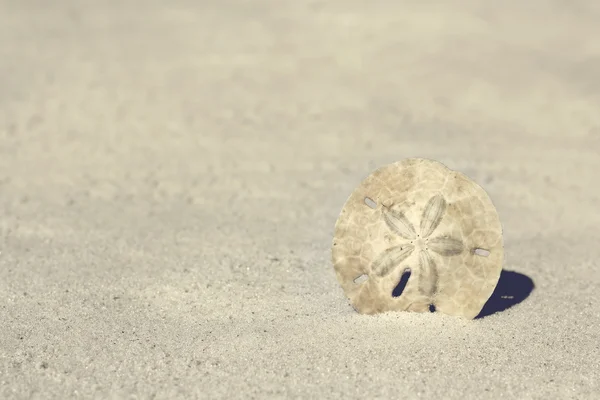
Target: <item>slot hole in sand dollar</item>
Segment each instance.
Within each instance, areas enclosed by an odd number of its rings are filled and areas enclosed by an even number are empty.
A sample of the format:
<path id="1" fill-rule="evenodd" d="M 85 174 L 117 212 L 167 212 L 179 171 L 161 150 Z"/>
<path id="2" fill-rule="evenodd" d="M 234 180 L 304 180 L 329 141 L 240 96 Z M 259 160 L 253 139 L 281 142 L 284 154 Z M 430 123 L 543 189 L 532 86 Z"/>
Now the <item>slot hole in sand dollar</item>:
<path id="1" fill-rule="evenodd" d="M 480 256 L 484 257 L 488 257 L 490 255 L 490 251 L 485 249 L 479 248 L 475 248 L 473 251 L 474 254 Z"/>
<path id="2" fill-rule="evenodd" d="M 355 278 L 353 282 L 356 284 L 362 284 L 368 280 L 368 276 L 369 275 L 363 274 Z"/>
<path id="3" fill-rule="evenodd" d="M 365 197 L 364 201 L 367 206 L 373 209 L 376 209 L 377 207 L 377 203 L 372 199 L 368 197 Z"/>
<path id="4" fill-rule="evenodd" d="M 394 289 L 392 293 L 392 297 L 397 297 L 401 296 L 406 286 L 411 275 L 411 269 L 407 267 L 404 271 L 398 284 Z"/>

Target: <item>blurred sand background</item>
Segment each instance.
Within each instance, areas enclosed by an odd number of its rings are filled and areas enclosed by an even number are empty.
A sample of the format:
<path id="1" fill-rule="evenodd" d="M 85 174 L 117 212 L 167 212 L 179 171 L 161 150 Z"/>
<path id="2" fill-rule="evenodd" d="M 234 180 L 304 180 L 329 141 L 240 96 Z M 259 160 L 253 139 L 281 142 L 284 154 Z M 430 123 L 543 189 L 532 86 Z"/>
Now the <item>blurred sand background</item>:
<path id="1" fill-rule="evenodd" d="M 111 398 L 115 399 L 266 398 L 598 399 L 600 395 L 600 227 L 600 3 L 592 1 L 432 1 L 152 0 L 86 1 L 0 0 L 0 399 Z M 365 176 L 381 165 L 414 156 L 436 159 L 480 182 L 494 200 L 504 226 L 506 255 L 502 285 L 484 317 L 471 322 L 438 314 L 397 313 L 369 317 L 355 314 L 338 286 L 329 257 L 334 223 L 346 198 Z"/>

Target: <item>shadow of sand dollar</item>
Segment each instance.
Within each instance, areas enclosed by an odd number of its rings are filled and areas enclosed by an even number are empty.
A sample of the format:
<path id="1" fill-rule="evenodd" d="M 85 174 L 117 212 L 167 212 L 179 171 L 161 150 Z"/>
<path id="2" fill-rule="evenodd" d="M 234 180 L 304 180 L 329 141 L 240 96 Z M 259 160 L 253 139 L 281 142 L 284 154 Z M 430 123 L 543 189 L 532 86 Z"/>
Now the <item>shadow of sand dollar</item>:
<path id="1" fill-rule="evenodd" d="M 529 277 L 523 274 L 512 271 L 508 271 L 503 269 L 500 276 L 497 286 L 479 314 L 475 319 L 479 319 L 503 311 L 523 301 L 528 297 L 535 287 L 533 280 Z"/>

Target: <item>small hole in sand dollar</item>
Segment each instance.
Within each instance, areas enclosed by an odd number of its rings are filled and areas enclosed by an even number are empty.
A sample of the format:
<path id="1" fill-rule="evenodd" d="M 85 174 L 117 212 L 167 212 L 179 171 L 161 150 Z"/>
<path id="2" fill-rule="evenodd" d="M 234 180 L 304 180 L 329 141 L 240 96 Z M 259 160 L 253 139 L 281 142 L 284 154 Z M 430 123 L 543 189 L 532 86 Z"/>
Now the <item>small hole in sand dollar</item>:
<path id="1" fill-rule="evenodd" d="M 364 200 L 365 204 L 371 208 L 373 209 L 377 208 L 377 203 L 372 199 L 368 197 L 367 196 Z"/>
<path id="2" fill-rule="evenodd" d="M 364 274 L 361 275 L 354 279 L 354 283 L 357 284 L 361 284 L 367 281 L 368 279 L 368 275 Z"/>
<path id="3" fill-rule="evenodd" d="M 488 257 L 490 255 L 490 251 L 485 249 L 477 248 L 476 247 L 473 251 L 474 254 L 480 256 L 484 257 Z"/>
<path id="4" fill-rule="evenodd" d="M 406 268 L 403 273 L 401 277 L 400 281 L 393 291 L 392 294 L 393 297 L 397 297 L 401 296 L 407 284 L 411 274 L 411 272 L 410 268 Z"/>

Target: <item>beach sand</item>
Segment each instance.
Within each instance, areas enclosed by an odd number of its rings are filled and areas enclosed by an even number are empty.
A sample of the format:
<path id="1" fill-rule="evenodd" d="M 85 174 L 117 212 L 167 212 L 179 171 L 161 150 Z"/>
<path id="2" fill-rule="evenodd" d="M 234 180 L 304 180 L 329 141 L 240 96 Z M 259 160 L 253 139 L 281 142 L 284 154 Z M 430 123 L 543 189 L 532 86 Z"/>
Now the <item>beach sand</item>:
<path id="1" fill-rule="evenodd" d="M 596 399 L 600 397 L 600 244 L 600 5 L 595 1 L 452 2 L 324 0 L 102 1 L 0 0 L 0 399 L 110 398 L 115 399 L 267 398 Z M 496 205 L 504 228 L 505 262 L 499 287 L 479 319 L 467 320 L 436 313 L 391 313 L 374 316 L 358 315 L 348 303 L 336 279 L 331 261 L 332 230 L 343 204 L 355 187 L 376 168 L 409 157 L 432 158 L 464 173 L 484 187 Z"/>

